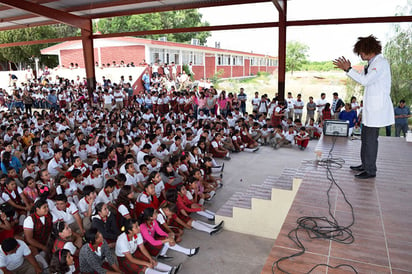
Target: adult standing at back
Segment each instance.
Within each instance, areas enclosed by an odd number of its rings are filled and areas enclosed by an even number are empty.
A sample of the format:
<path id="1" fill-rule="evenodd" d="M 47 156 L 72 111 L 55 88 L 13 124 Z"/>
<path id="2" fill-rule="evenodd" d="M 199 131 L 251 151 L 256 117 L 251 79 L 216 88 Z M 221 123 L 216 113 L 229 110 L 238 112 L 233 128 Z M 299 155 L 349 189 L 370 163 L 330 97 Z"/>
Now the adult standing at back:
<path id="1" fill-rule="evenodd" d="M 401 99 L 398 106 L 394 108 L 395 122 L 395 135 L 396 137 L 400 137 L 401 130 L 403 133 L 405 138 L 408 130 L 408 118 L 411 117 L 411 113 L 409 108 L 405 104 L 405 100 Z"/>
<path id="2" fill-rule="evenodd" d="M 240 111 L 241 111 L 244 116 L 246 111 L 246 106 L 247 96 L 245 92 L 244 93 L 244 88 L 240 88 L 240 92 L 237 97 L 240 102 Z"/>
<path id="3" fill-rule="evenodd" d="M 394 116 L 393 105 L 390 97 L 391 85 L 391 77 L 390 66 L 388 62 L 381 53 L 382 49 L 381 43 L 373 35 L 366 37 L 359 37 L 354 47 L 353 51 L 360 56 L 363 61 L 369 61 L 362 74 L 351 68 L 351 62 L 344 57 L 337 58 L 333 62 L 336 67 L 345 71 L 349 77 L 365 87 L 363 99 L 363 107 L 361 141 L 361 152 L 360 152 L 362 164 L 357 166 L 351 166 L 351 170 L 360 171 L 355 177 L 359 179 L 366 179 L 376 177 L 376 162 L 378 147 L 379 128 L 394 124 Z"/>

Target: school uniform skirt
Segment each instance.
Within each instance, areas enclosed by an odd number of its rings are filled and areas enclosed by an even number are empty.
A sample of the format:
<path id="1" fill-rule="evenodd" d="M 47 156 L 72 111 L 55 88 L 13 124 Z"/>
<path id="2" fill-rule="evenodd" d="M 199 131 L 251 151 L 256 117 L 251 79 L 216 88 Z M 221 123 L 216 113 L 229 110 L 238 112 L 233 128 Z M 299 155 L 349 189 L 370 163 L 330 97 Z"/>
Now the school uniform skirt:
<path id="1" fill-rule="evenodd" d="M 141 274 L 145 273 L 145 269 L 146 267 L 142 265 L 135 264 L 131 262 L 125 257 L 117 257 L 118 259 L 119 267 L 123 273 L 137 273 Z M 148 262 L 149 261 L 147 257 L 143 255 L 139 248 L 138 248 L 132 256 L 137 259 L 146 261 Z"/>

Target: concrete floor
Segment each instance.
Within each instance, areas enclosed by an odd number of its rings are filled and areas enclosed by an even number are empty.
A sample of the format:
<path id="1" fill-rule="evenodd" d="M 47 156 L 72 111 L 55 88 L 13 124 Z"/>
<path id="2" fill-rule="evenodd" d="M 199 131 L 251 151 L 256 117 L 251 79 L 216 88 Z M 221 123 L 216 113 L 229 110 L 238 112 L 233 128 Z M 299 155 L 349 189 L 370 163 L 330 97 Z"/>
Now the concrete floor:
<path id="1" fill-rule="evenodd" d="M 172 265 L 183 263 L 183 269 L 178 273 L 185 274 L 201 274 L 205 273 L 222 274 L 255 274 L 260 273 L 275 240 L 266 238 L 253 236 L 224 230 L 219 233 L 210 237 L 207 233 L 191 230 L 186 230 L 180 245 L 190 248 L 200 246 L 199 254 L 190 258 L 180 253 L 170 250 L 167 255 L 175 257 L 173 260 L 165 263 Z M 220 189 L 214 199 L 208 205 L 208 209 L 215 212 L 236 192 L 252 184 L 261 184 L 268 175 L 279 176 L 284 168 L 298 168 L 302 159 L 315 159 L 314 150 L 318 141 L 310 141 L 308 148 L 304 151 L 300 151 L 296 147 L 292 148 L 280 148 L 278 151 L 268 147 L 261 147 L 259 151 L 252 153 L 244 152 L 232 155 L 231 161 L 225 161 L 224 178 L 223 176 L 224 187 Z M 204 218 L 194 214 L 192 217 L 207 222 Z"/>

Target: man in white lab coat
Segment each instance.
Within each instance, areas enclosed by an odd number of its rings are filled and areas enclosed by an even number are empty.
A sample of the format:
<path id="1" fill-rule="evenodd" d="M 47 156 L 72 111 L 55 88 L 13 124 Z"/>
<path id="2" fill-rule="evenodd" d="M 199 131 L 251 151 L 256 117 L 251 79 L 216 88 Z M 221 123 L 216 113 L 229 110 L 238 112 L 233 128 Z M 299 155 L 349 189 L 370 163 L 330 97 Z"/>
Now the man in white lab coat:
<path id="1" fill-rule="evenodd" d="M 362 60 L 369 62 L 362 73 L 357 72 L 356 70 L 352 69 L 350 61 L 342 57 L 332 61 L 336 67 L 346 71 L 347 75 L 357 82 L 365 87 L 363 102 L 362 126 L 361 165 L 349 167 L 353 170 L 361 172 L 354 176 L 359 179 L 366 179 L 376 177 L 376 162 L 378 147 L 379 128 L 394 124 L 394 118 L 393 105 L 390 97 L 391 85 L 391 77 L 390 66 L 387 60 L 381 54 L 382 48 L 381 43 L 373 35 L 366 37 L 359 37 L 357 42 L 354 46 L 353 51 L 360 56 Z"/>

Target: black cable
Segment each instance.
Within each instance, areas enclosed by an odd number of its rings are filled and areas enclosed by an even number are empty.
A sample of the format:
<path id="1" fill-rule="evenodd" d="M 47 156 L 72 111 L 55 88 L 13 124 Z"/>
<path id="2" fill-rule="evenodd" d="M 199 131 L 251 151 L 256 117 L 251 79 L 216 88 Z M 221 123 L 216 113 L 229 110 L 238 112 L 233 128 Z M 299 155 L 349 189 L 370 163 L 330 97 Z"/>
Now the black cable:
<path id="1" fill-rule="evenodd" d="M 342 168 L 345 161 L 341 158 L 333 158 L 332 154 L 337 138 L 335 135 L 332 140 L 332 146 L 328 153 L 328 157 L 317 162 L 318 165 L 326 168 L 326 176 L 330 183 L 327 191 L 329 216 L 332 220 L 327 217 L 320 217 L 304 216 L 297 219 L 297 226 L 288 233 L 288 238 L 301 250 L 294 254 L 280 258 L 272 264 L 272 273 L 278 270 L 284 273 L 291 274 L 280 267 L 280 263 L 289 259 L 303 255 L 307 250 L 300 240 L 298 235 L 299 231 L 304 231 L 310 239 L 326 239 L 345 244 L 350 244 L 354 242 L 354 237 L 350 228 L 354 225 L 355 221 L 354 210 L 352 205 L 348 200 L 344 192 L 334 178 L 332 170 Z M 336 186 L 342 195 L 344 200 L 351 210 L 352 220 L 350 224 L 346 226 L 340 226 L 332 211 L 330 192 L 334 185 Z M 325 267 L 335 269 L 344 267 L 348 268 L 357 274 L 358 272 L 355 268 L 347 264 L 341 264 L 336 266 L 332 266 L 327 264 L 317 264 L 306 273 L 309 274 L 319 267 Z"/>

